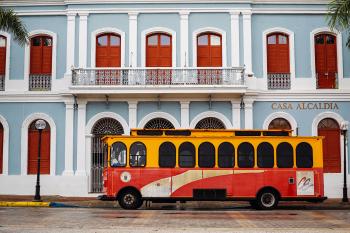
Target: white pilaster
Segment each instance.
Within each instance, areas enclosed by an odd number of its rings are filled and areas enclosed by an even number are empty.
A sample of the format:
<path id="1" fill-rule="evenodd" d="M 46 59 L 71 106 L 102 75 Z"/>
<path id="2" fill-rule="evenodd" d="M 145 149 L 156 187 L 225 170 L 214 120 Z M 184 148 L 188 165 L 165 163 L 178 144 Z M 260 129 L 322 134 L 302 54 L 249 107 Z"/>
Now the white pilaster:
<path id="1" fill-rule="evenodd" d="M 79 13 L 79 67 L 82 68 L 86 68 L 87 64 L 87 25 L 88 13 L 84 12 L 80 12 L 82 13 Z"/>
<path id="2" fill-rule="evenodd" d="M 235 101 L 231 101 L 232 109 L 232 123 L 233 129 L 239 129 L 241 128 L 240 121 L 240 114 L 241 116 L 240 107 L 240 102 Z"/>
<path id="3" fill-rule="evenodd" d="M 67 16 L 67 42 L 66 61 L 66 75 L 70 75 L 71 73 L 71 67 L 74 66 L 75 48 L 75 21 L 76 13 L 68 13 Z"/>
<path id="4" fill-rule="evenodd" d="M 137 67 L 137 19 L 138 13 L 136 12 L 130 12 L 129 15 L 129 67 Z"/>
<path id="5" fill-rule="evenodd" d="M 189 128 L 189 106 L 190 102 L 188 101 L 182 101 L 180 102 L 181 106 L 181 128 Z"/>
<path id="6" fill-rule="evenodd" d="M 70 176 L 74 175 L 73 168 L 73 138 L 74 118 L 74 102 L 73 100 L 69 100 L 65 102 L 66 106 L 66 110 L 65 127 L 65 169 L 63 173 L 63 175 Z"/>
<path id="7" fill-rule="evenodd" d="M 130 129 L 137 128 L 137 101 L 130 101 L 128 102 L 129 108 L 129 127 Z M 124 132 L 125 134 L 129 134 L 131 132 Z"/>
<path id="8" fill-rule="evenodd" d="M 254 100 L 245 98 L 244 100 L 245 106 L 245 129 L 253 129 L 253 104 Z"/>
<path id="9" fill-rule="evenodd" d="M 238 67 L 239 65 L 240 51 L 239 42 L 240 44 L 239 37 L 240 39 L 239 30 L 239 16 L 240 12 L 236 11 L 232 11 L 231 13 L 230 11 L 231 19 L 231 44 L 232 42 L 231 51 L 231 58 L 232 66 L 234 67 Z"/>
<path id="10" fill-rule="evenodd" d="M 85 101 L 78 101 L 78 113 L 77 134 L 77 168 L 76 175 L 85 176 L 86 174 L 86 162 L 85 149 L 86 151 L 85 144 L 85 133 L 86 113 L 86 106 L 87 102 Z"/>
<path id="11" fill-rule="evenodd" d="M 179 11 L 180 17 L 180 53 L 181 59 L 180 63 L 181 67 L 184 67 L 189 66 L 189 62 L 188 43 L 188 20 L 189 12 L 185 11 L 181 11 L 180 13 Z"/>
<path id="12" fill-rule="evenodd" d="M 251 11 L 244 11 L 243 13 L 242 11 L 243 17 L 243 28 L 244 48 L 244 64 L 246 67 L 246 72 L 248 75 L 252 74 L 252 52 L 251 33 Z"/>

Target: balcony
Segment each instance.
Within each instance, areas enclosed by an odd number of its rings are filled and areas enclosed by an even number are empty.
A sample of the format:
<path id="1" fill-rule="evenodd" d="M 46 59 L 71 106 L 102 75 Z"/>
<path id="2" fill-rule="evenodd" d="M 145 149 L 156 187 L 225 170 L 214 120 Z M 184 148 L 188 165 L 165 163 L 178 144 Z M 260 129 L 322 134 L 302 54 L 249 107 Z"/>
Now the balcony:
<path id="1" fill-rule="evenodd" d="M 50 91 L 51 89 L 51 75 L 41 74 L 31 74 L 29 77 L 29 91 Z"/>
<path id="2" fill-rule="evenodd" d="M 5 75 L 0 75 L 0 91 L 4 91 L 5 89 Z"/>
<path id="3" fill-rule="evenodd" d="M 245 82 L 244 67 L 227 68 L 217 67 L 193 68 L 189 67 L 184 68 L 182 67 L 168 68 L 158 67 L 156 68 L 74 68 L 72 71 L 72 83 L 71 90 L 79 91 L 89 90 L 90 92 L 97 92 L 100 90 L 119 90 L 125 93 L 130 93 L 130 91 L 140 92 L 159 93 L 163 92 L 170 93 L 172 92 L 177 93 L 201 92 L 206 93 L 211 89 L 215 89 L 214 92 L 224 92 L 226 91 L 238 93 L 242 91 L 239 89 L 246 89 Z"/>
<path id="4" fill-rule="evenodd" d="M 284 90 L 289 89 L 291 88 L 290 73 L 268 73 L 267 80 L 268 78 L 268 89 L 271 90 Z"/>

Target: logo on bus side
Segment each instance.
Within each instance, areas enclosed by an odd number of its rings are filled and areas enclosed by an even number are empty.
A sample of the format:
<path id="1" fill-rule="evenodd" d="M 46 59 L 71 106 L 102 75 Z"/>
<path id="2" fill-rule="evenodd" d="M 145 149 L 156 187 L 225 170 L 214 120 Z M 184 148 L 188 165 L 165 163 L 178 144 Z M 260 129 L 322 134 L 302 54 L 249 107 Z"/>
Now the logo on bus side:
<path id="1" fill-rule="evenodd" d="M 297 195 L 314 195 L 314 173 L 311 171 L 297 171 Z"/>
<path id="2" fill-rule="evenodd" d="M 129 182 L 130 182 L 131 178 L 131 174 L 128 172 L 122 172 L 120 176 L 121 181 L 126 183 Z"/>

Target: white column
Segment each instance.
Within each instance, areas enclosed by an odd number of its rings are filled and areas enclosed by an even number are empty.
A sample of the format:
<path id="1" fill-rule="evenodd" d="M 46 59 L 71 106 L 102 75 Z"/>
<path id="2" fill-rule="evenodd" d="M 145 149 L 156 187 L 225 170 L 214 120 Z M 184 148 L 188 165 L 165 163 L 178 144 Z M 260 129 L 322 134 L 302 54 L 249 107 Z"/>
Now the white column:
<path id="1" fill-rule="evenodd" d="M 243 28 L 244 48 L 244 63 L 246 67 L 246 71 L 248 75 L 252 74 L 252 53 L 251 34 L 251 11 L 244 11 L 243 13 L 242 11 L 243 17 Z"/>
<path id="2" fill-rule="evenodd" d="M 231 101 L 232 109 L 232 123 L 233 129 L 239 129 L 241 128 L 240 121 L 240 117 L 241 111 L 240 106 L 240 102 L 235 101 Z"/>
<path id="3" fill-rule="evenodd" d="M 189 65 L 189 61 L 188 42 L 189 38 L 188 37 L 188 20 L 189 12 L 185 11 L 181 11 L 180 13 L 179 11 L 180 17 L 180 54 L 181 58 L 180 63 L 181 67 L 188 67 Z"/>
<path id="4" fill-rule="evenodd" d="M 84 12 L 83 13 L 79 13 L 79 67 L 82 68 L 86 68 L 87 64 L 87 23 L 88 13 Z"/>
<path id="5" fill-rule="evenodd" d="M 85 142 L 85 134 L 86 114 L 86 101 L 78 101 L 78 113 L 77 134 L 77 168 L 76 175 L 83 176 L 87 175 L 86 174 L 86 156 L 85 151 L 86 153 Z"/>
<path id="6" fill-rule="evenodd" d="M 239 37 L 240 39 L 239 30 L 239 16 L 240 12 L 238 11 L 232 11 L 231 13 L 230 11 L 231 19 L 231 44 L 232 42 L 231 51 L 231 60 L 232 64 L 230 64 L 234 67 L 238 67 L 240 64 L 239 65 L 240 59 L 240 44 Z"/>
<path id="7" fill-rule="evenodd" d="M 74 66 L 75 50 L 75 21 L 76 13 L 68 13 L 67 16 L 67 42 L 66 61 L 66 75 L 70 75 L 71 73 L 71 67 Z"/>
<path id="8" fill-rule="evenodd" d="M 63 175 L 65 175 L 69 176 L 74 175 L 73 168 L 73 139 L 74 119 L 74 102 L 73 100 L 69 100 L 65 102 L 66 106 L 65 130 L 65 169 L 63 173 Z"/>
<path id="9" fill-rule="evenodd" d="M 250 99 L 244 99 L 245 107 L 245 129 L 253 129 L 253 103 L 254 101 Z"/>
<path id="10" fill-rule="evenodd" d="M 129 126 L 130 130 L 134 128 L 137 128 L 137 101 L 128 101 L 129 109 Z M 131 132 L 124 132 L 125 134 L 129 134 Z"/>
<path id="11" fill-rule="evenodd" d="M 188 101 L 182 101 L 180 102 L 181 106 L 181 128 L 189 128 L 189 106 L 190 102 Z"/>
<path id="12" fill-rule="evenodd" d="M 136 12 L 130 12 L 129 15 L 129 67 L 137 67 L 137 37 L 138 39 L 137 30 L 137 17 L 138 13 Z"/>

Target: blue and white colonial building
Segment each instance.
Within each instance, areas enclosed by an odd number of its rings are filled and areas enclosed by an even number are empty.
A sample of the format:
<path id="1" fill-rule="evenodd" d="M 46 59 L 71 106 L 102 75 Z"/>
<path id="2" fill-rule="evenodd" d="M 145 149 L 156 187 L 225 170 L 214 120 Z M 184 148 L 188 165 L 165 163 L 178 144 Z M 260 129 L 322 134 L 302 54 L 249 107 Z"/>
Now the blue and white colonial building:
<path id="1" fill-rule="evenodd" d="M 327 24 L 326 17 L 328 0 L 100 0 L 1 0 L 0 7 L 15 9 L 29 31 L 30 43 L 20 46 L 9 33 L 0 30 L 0 145 L 1 155 L 0 194 L 30 195 L 34 193 L 37 149 L 37 132 L 33 124 L 38 119 L 44 119 L 47 124 L 43 137 L 41 186 L 43 195 L 86 196 L 96 196 L 101 190 L 101 170 L 104 165 L 103 148 L 99 140 L 105 134 L 129 134 L 131 128 L 206 128 L 251 129 L 286 128 L 292 129 L 294 135 L 322 135 L 326 137 L 325 149 L 325 194 L 329 197 L 341 197 L 343 184 L 344 136 L 340 133 L 346 128 L 350 119 L 350 50 L 345 45 L 348 34 L 338 31 L 331 31 Z"/>

